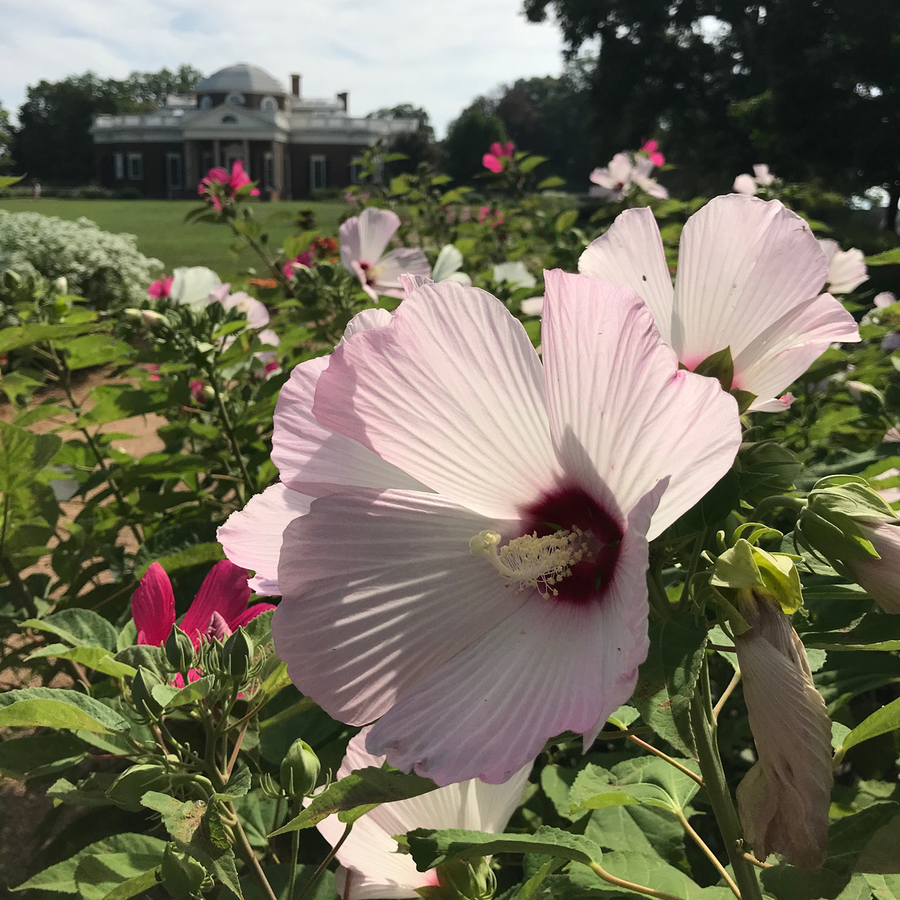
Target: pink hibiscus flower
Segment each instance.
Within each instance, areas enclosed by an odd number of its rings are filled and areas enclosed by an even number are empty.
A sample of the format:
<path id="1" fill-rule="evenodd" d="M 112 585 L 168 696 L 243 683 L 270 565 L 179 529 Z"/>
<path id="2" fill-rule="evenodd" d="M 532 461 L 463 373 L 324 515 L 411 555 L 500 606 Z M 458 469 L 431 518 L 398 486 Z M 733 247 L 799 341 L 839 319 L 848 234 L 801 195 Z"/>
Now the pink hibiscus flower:
<path id="1" fill-rule="evenodd" d="M 151 298 L 158 299 L 168 298 L 171 293 L 174 275 L 154 281 L 148 288 L 148 294 Z"/>
<path id="2" fill-rule="evenodd" d="M 654 138 L 643 143 L 639 151 L 645 154 L 654 167 L 659 167 L 665 164 L 665 156 L 659 150 L 659 144 Z"/>
<path id="3" fill-rule="evenodd" d="M 224 194 L 226 199 L 232 199 L 242 187 L 252 184 L 252 180 L 244 169 L 242 160 L 236 160 L 233 164 L 230 174 L 225 168 L 217 167 L 210 169 L 207 174 L 200 182 L 198 186 L 198 194 L 211 203 L 214 209 L 220 210 L 222 206 L 220 194 Z M 260 190 L 254 187 L 249 192 L 250 196 L 260 196 Z"/>
<path id="4" fill-rule="evenodd" d="M 400 224 L 400 218 L 392 211 L 369 207 L 362 212 L 360 216 L 348 218 L 339 228 L 341 262 L 344 267 L 356 275 L 368 295 L 376 302 L 379 294 L 401 298 L 405 295 L 399 279 L 401 274 L 430 275 L 431 269 L 425 254 L 418 248 L 398 248 L 385 254 L 385 249 Z"/>
<path id="5" fill-rule="evenodd" d="M 223 560 L 215 565 L 206 577 L 183 619 L 181 626 L 196 649 L 207 636 L 224 637 L 267 610 L 276 608 L 270 603 L 259 603 L 248 607 L 251 591 L 248 581 L 248 572 L 227 560 Z M 165 643 L 176 621 L 174 596 L 169 578 L 160 563 L 153 563 L 147 570 L 132 598 L 132 614 L 138 633 L 138 644 L 159 646 Z"/>
<path id="6" fill-rule="evenodd" d="M 349 836 L 341 845 L 336 855 L 340 864 L 335 877 L 336 890 L 344 900 L 367 900 L 404 898 L 419 900 L 418 888 L 438 884 L 435 869 L 419 873 L 411 856 L 399 853 L 394 835 L 420 828 L 463 828 L 501 834 L 520 801 L 532 766 L 530 762 L 503 785 L 490 785 L 476 779 L 450 785 L 414 798 L 382 804 L 357 820 Z M 365 728 L 350 741 L 335 779 L 340 779 L 357 770 L 369 767 L 381 768 L 385 758 L 370 754 L 364 747 L 369 728 Z M 317 829 L 332 846 L 338 845 L 346 827 L 335 814 L 317 824 Z"/>
<path id="7" fill-rule="evenodd" d="M 650 196 L 660 199 L 668 198 L 668 191 L 649 175 L 654 166 L 650 158 L 640 155 L 633 159 L 631 154 L 622 152 L 616 154 L 606 167 L 593 170 L 589 177 L 593 185 L 590 189 L 590 195 L 614 202 L 622 200 L 628 195 L 634 185 Z"/>
<path id="8" fill-rule="evenodd" d="M 419 285 L 394 313 L 372 309 L 356 317 L 330 359 L 314 359 L 296 368 L 277 406 L 273 456 L 283 482 L 255 498 L 218 531 L 228 557 L 270 580 L 283 596 L 272 627 L 277 649 L 297 686 L 341 722 L 373 725 L 366 747 L 406 772 L 413 769 L 443 785 L 475 777 L 500 784 L 538 754 L 547 739 L 568 729 L 582 733 L 589 746 L 611 712 L 631 695 L 647 648 L 648 543 L 704 495 L 730 467 L 741 441 L 737 404 L 714 381 L 679 369 L 675 355 L 661 340 L 646 306 L 634 292 L 554 270 L 546 273 L 542 364 L 522 324 L 494 296 L 453 282 Z"/>
<path id="9" fill-rule="evenodd" d="M 504 144 L 497 142 L 491 144 L 488 153 L 485 153 L 482 159 L 483 165 L 490 171 L 495 174 L 502 173 L 512 160 L 515 152 L 515 146 L 511 141 Z"/>
<path id="10" fill-rule="evenodd" d="M 750 410 L 778 412 L 786 406 L 777 396 L 799 377 L 833 341 L 859 341 L 859 331 L 853 318 L 833 296 L 822 292 L 828 270 L 826 255 L 804 221 L 780 203 L 735 194 L 715 198 L 689 219 L 682 232 L 677 277 L 673 288 L 658 227 L 650 208 L 630 209 L 619 215 L 609 230 L 586 249 L 579 260 L 580 272 L 604 281 L 631 287 L 646 301 L 664 340 L 673 347 L 681 363 L 691 370 L 709 356 L 730 346 L 734 367 L 733 387 L 756 395 Z"/>

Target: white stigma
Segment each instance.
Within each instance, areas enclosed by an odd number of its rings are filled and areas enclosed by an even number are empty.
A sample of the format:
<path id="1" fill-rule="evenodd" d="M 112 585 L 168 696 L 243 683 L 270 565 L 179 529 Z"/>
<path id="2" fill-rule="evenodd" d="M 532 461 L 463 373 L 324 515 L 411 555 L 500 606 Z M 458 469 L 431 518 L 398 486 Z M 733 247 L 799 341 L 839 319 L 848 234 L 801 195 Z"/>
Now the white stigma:
<path id="1" fill-rule="evenodd" d="M 570 530 L 556 532 L 539 538 L 536 532 L 513 539 L 500 549 L 501 534 L 485 529 L 469 541 L 471 553 L 476 556 L 484 556 L 509 583 L 520 582 L 519 593 L 527 587 L 535 587 L 543 596 L 558 595 L 558 590 L 552 586 L 570 575 L 573 565 L 581 561 L 588 553 L 588 537 L 580 528 L 574 527 Z"/>

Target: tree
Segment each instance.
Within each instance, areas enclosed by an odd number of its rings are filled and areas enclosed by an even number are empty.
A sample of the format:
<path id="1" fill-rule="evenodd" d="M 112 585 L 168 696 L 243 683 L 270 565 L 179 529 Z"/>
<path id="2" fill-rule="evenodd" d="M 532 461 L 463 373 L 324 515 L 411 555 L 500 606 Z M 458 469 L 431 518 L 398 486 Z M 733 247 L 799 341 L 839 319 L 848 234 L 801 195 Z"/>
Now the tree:
<path id="1" fill-rule="evenodd" d="M 418 126 L 415 131 L 398 135 L 391 139 L 385 149 L 389 152 L 401 153 L 407 158 L 389 163 L 388 174 L 393 175 L 416 172 L 422 163 L 432 166 L 436 164 L 438 157 L 438 151 L 433 128 L 430 123 L 430 117 L 425 109 L 408 103 L 403 103 L 392 107 L 382 108 L 368 115 L 367 118 L 395 120 L 417 120 Z"/>
<path id="2" fill-rule="evenodd" d="M 0 175 L 10 173 L 13 168 L 11 149 L 13 137 L 13 129 L 9 121 L 9 114 L 0 103 Z"/>
<path id="3" fill-rule="evenodd" d="M 664 138 L 666 152 L 693 188 L 724 189 L 735 175 L 755 162 L 766 161 L 782 176 L 794 180 L 819 178 L 846 192 L 881 184 L 890 188 L 895 206 L 900 196 L 900 5 L 894 0 L 871 0 L 861 15 L 858 0 L 747 2 L 743 0 L 525 0 L 525 11 L 532 21 L 542 21 L 552 8 L 571 55 L 588 40 L 599 39 L 600 49 L 591 79 L 598 138 L 607 153 L 637 144 L 642 138 L 658 134 Z"/>
<path id="4" fill-rule="evenodd" d="M 203 78 L 203 73 L 188 64 L 182 64 L 174 73 L 165 67 L 157 72 L 132 72 L 124 82 L 128 96 L 134 101 L 145 105 L 150 109 L 155 109 L 164 103 L 168 95 L 177 95 L 192 92 Z"/>
<path id="5" fill-rule="evenodd" d="M 486 110 L 484 98 L 478 98 L 457 117 L 449 126 L 447 136 L 443 143 L 444 163 L 447 172 L 458 182 L 463 182 L 484 171 L 482 158 L 492 142 L 506 140 L 506 131 L 499 117 Z"/>

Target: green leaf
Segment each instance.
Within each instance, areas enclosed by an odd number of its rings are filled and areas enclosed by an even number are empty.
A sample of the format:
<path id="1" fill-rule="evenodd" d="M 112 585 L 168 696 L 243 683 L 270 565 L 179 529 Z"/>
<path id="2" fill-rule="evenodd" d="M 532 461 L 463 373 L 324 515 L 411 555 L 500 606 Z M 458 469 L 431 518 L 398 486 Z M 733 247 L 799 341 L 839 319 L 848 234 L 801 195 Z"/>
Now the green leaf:
<path id="1" fill-rule="evenodd" d="M 555 222 L 555 229 L 557 233 L 562 234 L 569 230 L 574 224 L 578 217 L 578 209 L 571 209 L 563 212 L 558 216 Z"/>
<path id="2" fill-rule="evenodd" d="M 147 791 L 141 799 L 141 805 L 159 813 L 162 817 L 164 825 L 172 838 L 185 843 L 190 843 L 207 810 L 207 804 L 202 801 L 180 801 L 168 795 L 154 791 Z"/>
<path id="3" fill-rule="evenodd" d="M 67 365 L 72 370 L 114 363 L 123 363 L 128 361 L 131 351 L 129 345 L 106 334 L 90 334 L 67 341 L 64 346 L 67 354 Z"/>
<path id="4" fill-rule="evenodd" d="M 828 650 L 900 650 L 900 617 L 878 613 L 868 613 L 856 622 L 851 629 L 828 632 L 803 632 L 802 639 L 806 648 L 818 648 Z"/>
<path id="5" fill-rule="evenodd" d="M 66 659 L 74 661 L 88 668 L 117 678 L 130 677 L 136 674 L 136 669 L 122 662 L 116 661 L 107 649 L 93 647 L 67 647 L 63 644 L 55 643 L 41 648 L 30 655 L 27 659 L 49 658 Z"/>
<path id="6" fill-rule="evenodd" d="M 361 814 L 382 803 L 406 799 L 433 791 L 438 787 L 429 779 L 413 774 L 406 774 L 393 770 L 369 767 L 355 771 L 334 783 L 315 797 L 307 808 L 272 835 L 280 834 L 312 827 L 332 814 L 353 812 L 359 807 L 366 807 Z M 347 817 L 341 821 L 353 821 Z"/>
<path id="7" fill-rule="evenodd" d="M 7 739 L 0 742 L 0 774 L 20 781 L 65 770 L 81 762 L 86 757 L 86 747 L 76 738 L 68 734 L 46 733 L 37 735 Z"/>
<path id="8" fill-rule="evenodd" d="M 75 608 L 58 612 L 41 619 L 30 619 L 20 624 L 22 628 L 31 628 L 52 633 L 73 646 L 100 647 L 113 652 L 116 647 L 116 629 L 109 621 L 92 610 Z"/>
<path id="9" fill-rule="evenodd" d="M 225 558 L 221 545 L 217 543 L 199 543 L 181 551 L 162 557 L 157 560 L 169 575 L 180 570 L 217 562 Z M 148 562 L 134 575 L 138 579 L 143 576 L 152 562 Z"/>
<path id="10" fill-rule="evenodd" d="M 533 834 L 495 834 L 457 829 L 440 830 L 418 829 L 408 832 L 407 839 L 409 849 L 420 872 L 438 866 L 447 859 L 468 859 L 504 853 L 529 853 L 576 861 L 586 864 L 601 860 L 602 852 L 596 844 L 582 835 L 574 834 L 559 829 L 542 826 Z"/>
<path id="11" fill-rule="evenodd" d="M 867 265 L 877 265 L 900 264 L 900 248 L 894 248 L 875 255 L 866 257 L 865 261 Z"/>
<path id="12" fill-rule="evenodd" d="M 650 649 L 647 660 L 641 667 L 633 701 L 645 722 L 661 737 L 683 754 L 692 755 L 694 748 L 694 740 L 690 722 L 690 707 L 705 650 L 706 632 L 700 628 L 692 615 L 686 613 L 674 615 L 665 621 L 650 622 Z"/>
<path id="13" fill-rule="evenodd" d="M 640 757 L 620 763 L 609 770 L 589 764 L 579 774 L 572 787 L 569 798 L 573 811 L 603 808 L 637 803 L 689 815 L 689 803 L 699 789 L 698 783 L 661 759 L 653 757 Z M 693 760 L 677 760 L 699 775 L 699 769 Z"/>
<path id="14" fill-rule="evenodd" d="M 142 873 L 152 870 L 161 863 L 165 842 L 149 835 L 125 833 L 111 836 L 86 847 L 71 857 L 44 870 L 12 890 L 36 889 L 71 894 L 79 894 L 85 900 L 103 900 L 113 888 Z M 88 883 L 87 878 L 98 879 Z"/>
<path id="15" fill-rule="evenodd" d="M 848 733 L 840 749 L 844 752 L 862 742 L 896 730 L 900 728 L 900 697 L 875 712 Z"/>
<path id="16" fill-rule="evenodd" d="M 59 436 L 50 434 L 36 434 L 19 427 L 0 420 L 0 493 L 13 493 L 22 488 L 29 487 L 36 474 L 48 464 L 62 445 L 62 440 Z"/>
<path id="17" fill-rule="evenodd" d="M 127 900 L 149 890 L 157 885 L 158 881 L 157 877 L 160 867 L 157 866 L 122 882 L 104 895 L 103 900 Z"/>
<path id="18" fill-rule="evenodd" d="M 171 709 L 202 700 L 208 695 L 215 682 L 214 676 L 204 676 L 181 688 L 168 684 L 156 685 L 151 689 L 152 697 L 165 709 Z"/>
<path id="19" fill-rule="evenodd" d="M 72 324 L 56 324 L 34 323 L 0 330 L 0 354 L 25 346 L 78 336 L 94 330 L 96 326 L 92 320 L 87 322 Z"/>
<path id="20" fill-rule="evenodd" d="M 36 687 L 10 691 L 0 695 L 0 726 L 13 727 L 44 727 L 102 733 L 127 733 L 130 728 L 128 721 L 109 707 L 89 696 L 68 689 Z"/>

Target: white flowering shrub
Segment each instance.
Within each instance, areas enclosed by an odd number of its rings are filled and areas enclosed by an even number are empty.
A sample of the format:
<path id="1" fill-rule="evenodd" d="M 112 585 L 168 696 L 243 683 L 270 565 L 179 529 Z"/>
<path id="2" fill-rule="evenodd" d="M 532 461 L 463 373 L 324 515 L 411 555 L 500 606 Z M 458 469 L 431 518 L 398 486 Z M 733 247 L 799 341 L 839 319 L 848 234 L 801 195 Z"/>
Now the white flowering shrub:
<path id="1" fill-rule="evenodd" d="M 0 271 L 12 269 L 22 273 L 37 272 L 49 279 L 66 278 L 69 291 L 87 298 L 98 306 L 104 307 L 135 304 L 146 296 L 147 287 L 164 268 L 158 259 L 146 257 L 137 250 L 135 235 L 106 233 L 86 217 L 71 221 L 30 212 L 16 213 L 0 211 Z"/>

